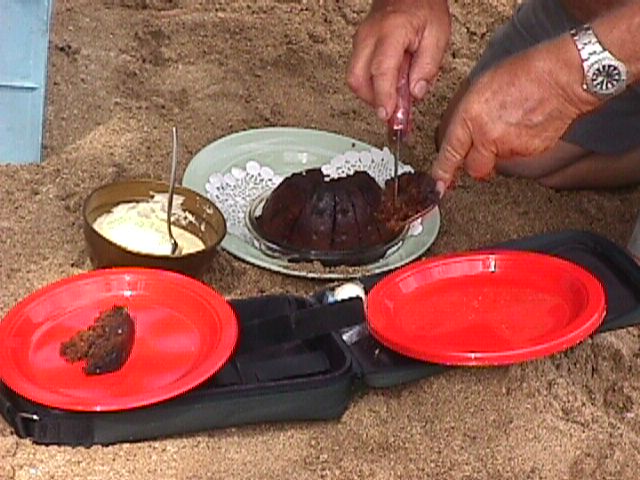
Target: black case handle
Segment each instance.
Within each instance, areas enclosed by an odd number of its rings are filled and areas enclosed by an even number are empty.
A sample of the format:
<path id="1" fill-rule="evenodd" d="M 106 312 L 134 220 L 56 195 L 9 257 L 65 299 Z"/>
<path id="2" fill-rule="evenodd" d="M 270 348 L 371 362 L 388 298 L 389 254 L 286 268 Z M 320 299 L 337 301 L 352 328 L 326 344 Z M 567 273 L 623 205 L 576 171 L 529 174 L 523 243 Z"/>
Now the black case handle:
<path id="1" fill-rule="evenodd" d="M 305 340 L 339 331 L 347 327 L 358 325 L 366 321 L 363 303 L 360 298 L 352 298 L 329 304 L 317 304 L 310 307 L 260 318 L 252 323 L 252 328 L 244 330 L 241 335 L 242 339 L 239 348 L 240 352 L 254 351 L 274 345 L 296 341 Z"/>

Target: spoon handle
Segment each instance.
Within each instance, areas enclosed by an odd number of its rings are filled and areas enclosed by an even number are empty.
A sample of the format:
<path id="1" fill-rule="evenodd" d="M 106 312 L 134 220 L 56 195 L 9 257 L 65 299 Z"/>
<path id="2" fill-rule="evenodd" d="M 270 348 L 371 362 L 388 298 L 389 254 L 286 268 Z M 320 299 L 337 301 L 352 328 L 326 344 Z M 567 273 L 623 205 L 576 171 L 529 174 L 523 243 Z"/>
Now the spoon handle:
<path id="1" fill-rule="evenodd" d="M 169 236 L 172 244 L 172 254 L 175 254 L 178 247 L 177 243 L 173 236 L 171 228 L 171 219 L 174 193 L 176 177 L 177 163 L 178 137 L 177 132 L 177 128 L 173 126 L 172 133 L 173 141 L 171 169 L 170 178 L 168 199 L 167 208 L 167 223 Z"/>
<path id="2" fill-rule="evenodd" d="M 172 161 L 171 166 L 169 190 L 168 207 L 168 214 L 171 214 L 173 199 L 173 195 L 175 187 L 176 176 L 177 166 L 177 151 L 178 147 L 177 128 L 173 126 L 172 131 L 172 135 L 173 139 L 172 144 Z"/>

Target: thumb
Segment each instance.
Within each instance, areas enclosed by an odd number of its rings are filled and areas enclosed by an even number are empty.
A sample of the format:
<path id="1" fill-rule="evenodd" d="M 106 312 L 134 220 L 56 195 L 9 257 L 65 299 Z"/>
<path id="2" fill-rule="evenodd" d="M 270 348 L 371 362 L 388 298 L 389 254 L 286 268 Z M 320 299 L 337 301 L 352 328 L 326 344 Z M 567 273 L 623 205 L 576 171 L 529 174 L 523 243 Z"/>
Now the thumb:
<path id="1" fill-rule="evenodd" d="M 446 133 L 442 144 L 435 161 L 432 166 L 432 175 L 435 180 L 442 183 L 446 189 L 451 183 L 457 170 L 463 166 L 465 159 L 473 144 L 471 133 L 464 123 L 458 120 L 455 116 Z"/>

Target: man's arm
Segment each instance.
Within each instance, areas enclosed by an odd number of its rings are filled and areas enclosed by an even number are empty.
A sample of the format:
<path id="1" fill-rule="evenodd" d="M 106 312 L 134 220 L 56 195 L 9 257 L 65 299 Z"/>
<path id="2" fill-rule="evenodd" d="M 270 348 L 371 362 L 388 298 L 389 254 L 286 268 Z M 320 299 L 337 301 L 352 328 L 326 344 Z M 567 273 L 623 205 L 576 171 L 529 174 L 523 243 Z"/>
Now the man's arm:
<path id="1" fill-rule="evenodd" d="M 523 157 L 541 153 L 555 144 L 575 118 L 598 107 L 604 101 L 582 89 L 583 71 L 580 55 L 570 35 L 566 34 L 555 39 L 538 45 L 508 59 L 478 78 L 461 102 L 451 120 L 432 170 L 441 190 L 449 186 L 457 170 L 462 166 L 474 177 L 483 178 L 492 174 L 497 158 Z M 640 2 L 632 2 L 595 20 L 593 27 L 602 44 L 627 65 L 630 81 L 636 81 L 640 76 L 640 19 Z"/>

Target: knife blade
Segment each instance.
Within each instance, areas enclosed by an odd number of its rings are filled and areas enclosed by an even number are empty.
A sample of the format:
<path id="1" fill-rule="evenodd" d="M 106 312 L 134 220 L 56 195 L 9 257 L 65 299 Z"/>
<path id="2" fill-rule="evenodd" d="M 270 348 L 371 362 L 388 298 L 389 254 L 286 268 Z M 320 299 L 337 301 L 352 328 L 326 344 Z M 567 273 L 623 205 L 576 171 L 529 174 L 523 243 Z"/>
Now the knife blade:
<path id="1" fill-rule="evenodd" d="M 399 71 L 399 75 L 396 89 L 397 99 L 395 108 L 387 123 L 387 130 L 388 142 L 395 149 L 394 160 L 394 187 L 393 204 L 395 207 L 398 197 L 398 184 L 399 166 L 403 147 L 410 133 L 412 121 L 412 102 L 409 85 L 409 72 L 411 61 L 411 55 L 405 52 Z"/>

